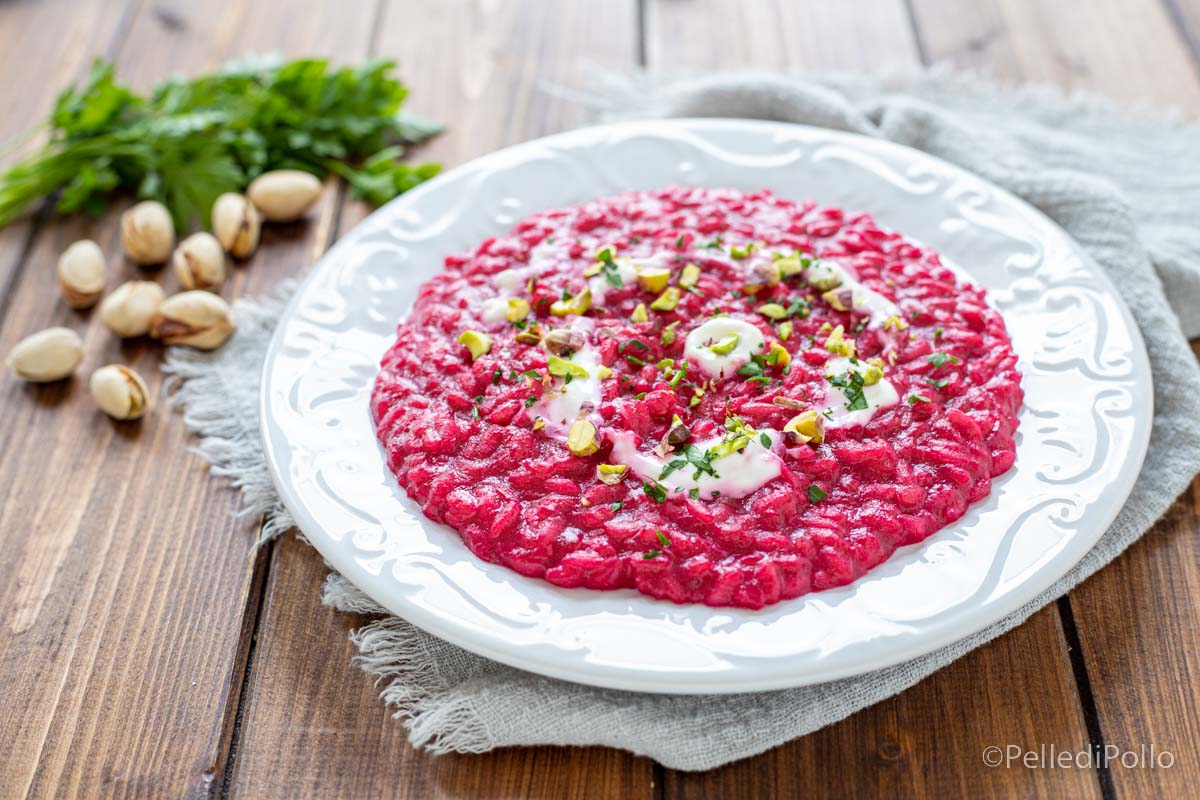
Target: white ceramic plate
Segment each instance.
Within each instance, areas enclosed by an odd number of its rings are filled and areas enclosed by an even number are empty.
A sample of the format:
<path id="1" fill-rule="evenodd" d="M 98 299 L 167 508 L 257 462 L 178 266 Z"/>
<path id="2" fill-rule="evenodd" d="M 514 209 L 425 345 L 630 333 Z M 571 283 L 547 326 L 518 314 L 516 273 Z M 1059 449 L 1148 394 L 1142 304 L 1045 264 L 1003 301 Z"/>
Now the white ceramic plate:
<path id="1" fill-rule="evenodd" d="M 279 325 L 266 361 L 261 401 L 265 446 L 278 490 L 306 536 L 342 574 L 387 608 L 429 632 L 469 650 L 523 669 L 586 684 L 661 693 L 723 693 L 796 686 L 860 674 L 926 653 L 994 623 L 1048 587 L 1080 559 L 1113 520 L 1140 469 L 1148 441 L 1152 408 L 1151 376 L 1140 334 L 1108 279 L 1064 232 L 1028 205 L 969 173 L 910 149 L 852 135 L 793 125 L 735 120 L 681 120 L 623 124 L 579 130 L 496 152 L 451 171 L 380 209 L 333 248 L 307 279 Z M 882 225 L 929 244 L 988 291 L 1011 331 L 1026 391 L 1015 466 L 961 520 L 918 545 L 908 546 L 856 583 L 754 611 L 674 605 L 635 593 L 563 589 L 475 559 L 451 529 L 426 520 L 388 472 L 369 417 L 368 400 L 377 365 L 422 281 L 439 271 L 445 254 L 464 251 L 533 212 L 633 189 L 672 184 L 771 190 L 784 197 L 868 211 Z"/>

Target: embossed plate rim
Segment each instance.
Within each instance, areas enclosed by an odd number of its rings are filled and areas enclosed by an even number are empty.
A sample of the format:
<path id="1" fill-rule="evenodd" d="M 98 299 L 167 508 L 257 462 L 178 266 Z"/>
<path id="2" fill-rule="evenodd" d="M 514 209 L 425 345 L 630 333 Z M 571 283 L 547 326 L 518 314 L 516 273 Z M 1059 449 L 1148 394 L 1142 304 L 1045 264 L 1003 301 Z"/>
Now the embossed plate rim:
<path id="1" fill-rule="evenodd" d="M 721 693 L 777 689 L 854 676 L 923 655 L 987 627 L 1036 597 L 1077 563 L 1114 519 L 1132 488 L 1148 446 L 1152 397 L 1148 360 L 1136 325 L 1105 273 L 1054 223 L 1020 199 L 959 168 L 928 155 L 890 142 L 819 128 L 750 120 L 703 119 L 622 123 L 572 131 L 510 147 L 471 161 L 404 195 L 378 211 L 335 244 L 305 280 L 281 318 L 266 357 L 260 404 L 265 452 L 277 490 L 302 531 L 336 569 L 388 609 L 429 632 L 473 652 L 516 667 L 567 680 L 613 688 L 666 693 Z M 807 649 L 764 655 L 733 653 L 727 642 L 776 635 L 769 628 L 814 607 L 835 619 L 845 603 L 885 580 L 882 570 L 911 556 L 924 563 L 936 544 L 954 558 L 954 525 L 895 555 L 891 561 L 848 587 L 798 598 L 758 612 L 674 605 L 629 592 L 602 593 L 560 589 L 477 560 L 458 541 L 458 552 L 444 538 L 408 563 L 373 563 L 368 555 L 386 546 L 360 546 L 351 525 L 336 536 L 329 531 L 352 521 L 352 512 L 314 507 L 317 500 L 329 499 L 335 492 L 307 485 L 302 492 L 288 468 L 304 425 L 326 425 L 321 419 L 286 419 L 271 403 L 286 337 L 314 286 L 346 271 L 352 251 L 383 230 L 385 220 L 397 220 L 443 188 L 475 176 L 481 181 L 506 169 L 527 169 L 539 156 L 644 139 L 714 140 L 727 135 L 754 137 L 774 135 L 778 141 L 834 145 L 908 166 L 907 179 L 915 180 L 924 171 L 949 177 L 1028 222 L 1031 231 L 1041 227 L 1079 259 L 1081 268 L 1115 304 L 1096 321 L 1119 321 L 1130 341 L 1130 404 L 1129 455 L 1106 486 L 1104 506 L 1088 505 L 1082 512 L 1089 528 L 1068 533 L 1047 562 L 1028 567 L 998 601 L 926 615 L 933 623 L 892 623 L 899 632 L 861 636 L 862 659 L 847 657 L 854 648 L 844 642 L 827 650 L 809 641 Z M 496 626 L 474 625 L 439 606 L 436 590 L 465 579 L 486 605 L 489 591 L 528 593 L 531 608 L 549 597 L 572 609 L 580 603 L 599 609 L 566 621 L 555 609 L 523 616 L 491 610 Z M 623 645 L 587 638 L 591 630 L 615 623 L 616 638 L 639 634 L 685 635 L 687 646 L 700 646 L 692 664 L 667 664 L 676 655 L 664 649 L 639 661 L 605 651 Z M 436 526 L 420 517 L 410 534 L 437 538 Z M 354 457 L 382 461 L 381 450 L 372 439 Z M 1038 466 L 1020 461 L 996 486 L 991 501 L 1016 471 Z M 845 205 L 838 197 L 815 197 L 822 204 Z M 1022 410 L 1023 431 L 1029 419 Z M 463 566 L 457 578 L 449 572 Z"/>

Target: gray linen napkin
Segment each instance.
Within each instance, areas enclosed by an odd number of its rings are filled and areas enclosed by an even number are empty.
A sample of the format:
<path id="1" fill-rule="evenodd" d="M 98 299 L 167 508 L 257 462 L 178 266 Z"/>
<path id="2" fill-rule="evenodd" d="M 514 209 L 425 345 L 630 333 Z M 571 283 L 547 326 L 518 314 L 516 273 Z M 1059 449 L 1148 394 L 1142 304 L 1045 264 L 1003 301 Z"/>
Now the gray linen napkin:
<path id="1" fill-rule="evenodd" d="M 609 83 L 601 100 L 609 116 L 741 116 L 813 124 L 892 139 L 962 165 L 1025 198 L 1070 231 L 1120 287 L 1147 341 L 1155 382 L 1155 416 L 1149 454 L 1128 503 L 1094 549 L 1054 587 L 1003 621 L 928 656 L 855 678 L 790 690 L 730 696 L 662 696 L 597 689 L 544 678 L 474 656 L 391 616 L 335 573 L 325 583 L 324 602 L 344 611 L 382 616 L 352 634 L 363 668 L 384 680 L 383 698 L 405 722 L 414 745 L 436 752 L 473 752 L 524 744 L 607 745 L 650 756 L 670 768 L 704 770 L 755 754 L 829 724 L 904 689 L 1014 626 L 1109 562 L 1147 530 L 1200 470 L 1200 371 L 1183 335 L 1200 335 L 1200 128 L 1161 115 L 1121 113 L 1101 99 L 1062 96 L 1048 89 L 1004 91 L 975 78 L 938 73 L 887 77 L 832 76 L 804 79 L 742 74 L 661 86 L 648 79 Z M 268 536 L 292 524 L 274 493 L 260 451 L 256 400 L 262 359 L 285 296 L 238 303 L 239 334 L 214 355 L 175 350 L 168 358 L 188 426 L 202 437 L 200 448 L 218 473 L 233 478 L 244 493 L 248 511 L 269 515 Z M 230 396 L 242 413 L 229 415 Z"/>

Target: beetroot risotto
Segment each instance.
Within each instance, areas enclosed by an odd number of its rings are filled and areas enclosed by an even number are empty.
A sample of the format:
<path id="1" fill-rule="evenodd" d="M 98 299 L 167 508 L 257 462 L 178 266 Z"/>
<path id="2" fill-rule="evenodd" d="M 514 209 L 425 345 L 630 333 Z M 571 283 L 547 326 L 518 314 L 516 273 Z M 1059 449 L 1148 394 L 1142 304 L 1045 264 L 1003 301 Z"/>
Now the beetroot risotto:
<path id="1" fill-rule="evenodd" d="M 453 527 L 476 556 L 565 587 L 630 588 L 676 602 L 754 608 L 851 582 L 888 558 L 898 547 L 919 542 L 962 515 L 1014 461 L 1020 374 L 1003 321 L 978 287 L 959 282 L 934 252 L 878 227 L 869 216 L 757 192 L 673 188 L 632 193 L 532 215 L 508 234 L 446 259 L 444 272 L 426 283 L 381 366 L 371 406 L 390 469 L 430 519 Z"/>

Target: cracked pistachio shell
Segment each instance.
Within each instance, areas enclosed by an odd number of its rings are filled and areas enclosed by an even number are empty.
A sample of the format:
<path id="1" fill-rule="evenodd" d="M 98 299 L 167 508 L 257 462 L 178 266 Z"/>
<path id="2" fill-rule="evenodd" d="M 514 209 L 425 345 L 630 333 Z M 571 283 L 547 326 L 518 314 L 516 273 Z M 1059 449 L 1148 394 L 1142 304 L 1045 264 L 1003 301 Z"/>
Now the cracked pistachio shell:
<path id="1" fill-rule="evenodd" d="M 164 290 L 154 281 L 129 281 L 119 286 L 102 301 L 99 308 L 100 321 L 113 333 L 123 338 L 142 336 L 148 332 L 155 312 L 164 297 Z"/>
<path id="2" fill-rule="evenodd" d="M 174 243 L 174 231 L 172 219 L 165 206 L 155 201 L 144 201 L 123 212 L 121 219 L 122 242 L 127 257 L 136 264 L 151 265 L 165 263 L 170 256 Z"/>
<path id="3" fill-rule="evenodd" d="M 93 372 L 89 382 L 89 388 L 96 402 L 105 413 L 117 420 L 133 420 L 142 417 L 149 407 L 149 392 L 143 379 L 133 370 L 122 365 L 111 364 L 100 368 Z"/>
<path id="4" fill-rule="evenodd" d="M 104 289 L 104 283 L 108 278 L 108 265 L 104 259 L 104 254 L 97 243 L 89 239 L 83 239 L 66 248 L 59 257 L 59 288 L 62 292 L 62 298 L 73 308 L 90 308 L 95 305 Z"/>
<path id="5" fill-rule="evenodd" d="M 10 369 L 17 376 L 30 382 L 49 382 L 63 379 L 72 374 L 82 360 L 83 354 L 82 341 L 76 332 L 68 328 L 54 327 L 35 333 L 18 342 L 9 355 L 7 362 Z"/>
<path id="6" fill-rule="evenodd" d="M 212 211 L 212 221 L 213 231 L 217 239 L 226 252 L 236 258 L 248 258 L 258 247 L 261 229 L 261 215 L 245 196 L 235 193 L 226 193 L 219 196 L 215 202 Z"/>
<path id="7" fill-rule="evenodd" d="M 67 304 L 73 308 L 82 309 L 91 307 L 100 299 L 107 277 L 107 266 L 105 256 L 97 243 L 91 240 L 81 240 L 70 245 L 61 255 L 58 261 L 57 272 L 60 289 Z"/>
<path id="8" fill-rule="evenodd" d="M 322 182 L 312 174 L 298 170 L 276 170 L 264 173 L 253 180 L 247 190 L 247 195 L 251 202 L 262 214 L 266 220 L 274 222 L 283 222 L 296 220 L 305 214 L 312 206 L 320 195 L 322 188 Z"/>
<path id="9" fill-rule="evenodd" d="M 176 248 L 172 259 L 173 267 L 181 285 L 186 289 L 218 290 L 226 276 L 225 252 L 217 238 L 206 232 L 198 232 L 184 239 Z"/>
<path id="10" fill-rule="evenodd" d="M 221 297 L 209 292 L 196 290 L 184 292 L 170 296 L 160 305 L 151 325 L 151 335 L 170 345 L 182 345 L 204 350 L 216 349 L 228 339 L 235 327 L 230 307 Z"/>

